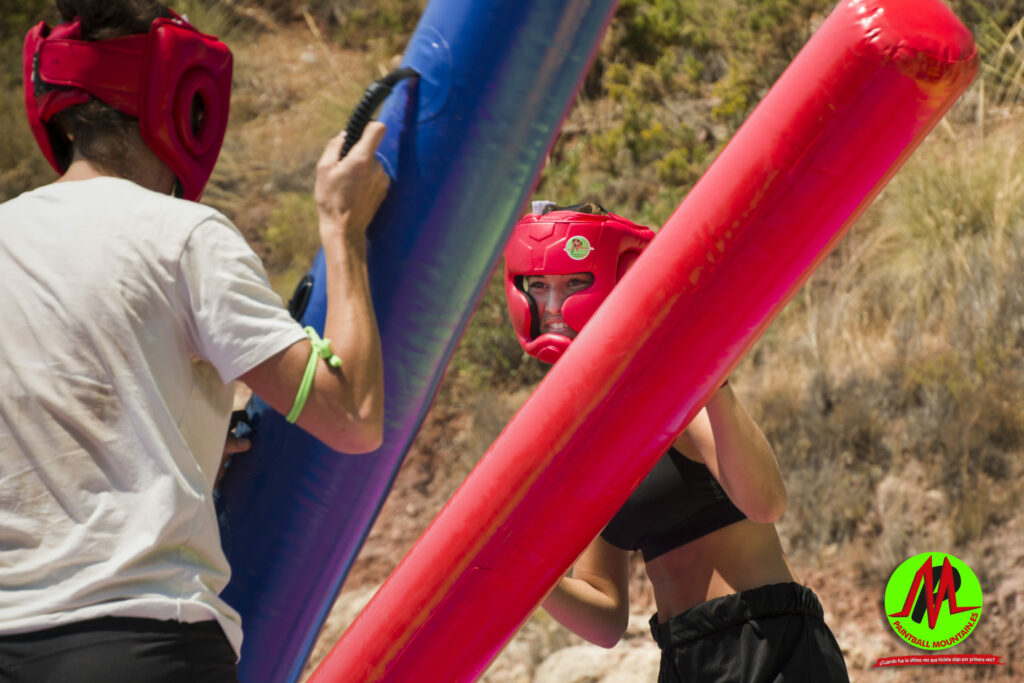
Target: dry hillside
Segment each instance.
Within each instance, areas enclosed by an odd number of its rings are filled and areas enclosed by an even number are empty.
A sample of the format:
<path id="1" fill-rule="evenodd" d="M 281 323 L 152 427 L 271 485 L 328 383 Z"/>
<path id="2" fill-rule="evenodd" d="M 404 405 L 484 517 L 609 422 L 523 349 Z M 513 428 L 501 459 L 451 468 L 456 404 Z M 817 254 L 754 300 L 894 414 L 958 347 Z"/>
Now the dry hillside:
<path id="1" fill-rule="evenodd" d="M 797 574 L 819 594 L 855 681 L 1024 680 L 1024 378 L 1024 107 L 1020 101 L 1023 43 L 1020 2 L 952 2 L 971 19 L 986 64 L 983 76 L 924 144 L 775 322 L 737 370 L 731 381 L 777 451 L 791 497 L 779 529 Z M 655 226 L 664 220 L 831 6 L 827 0 L 764 0 L 746 3 L 687 0 L 623 0 L 596 67 L 567 122 L 537 194 L 597 201 Z M 341 128 L 364 86 L 393 65 L 417 2 L 279 2 L 188 2 L 198 25 L 223 35 L 235 51 L 237 68 L 229 136 L 205 199 L 234 218 L 265 259 L 276 287 L 286 296 L 318 248 L 311 192 L 313 166 L 325 139 Z M 540 365 L 522 355 L 506 324 L 501 291 L 491 283 L 454 358 L 447 377 L 313 654 L 313 667 L 430 521 L 543 375 Z M 880 609 L 885 580 L 900 560 L 927 550 L 950 552 L 977 571 L 986 597 L 982 621 L 968 641 L 950 651 L 1000 654 L 1005 667 L 871 669 L 877 657 L 911 654 L 891 632 Z M 588 647 L 538 612 L 484 675 L 488 682 L 649 681 L 656 652 L 644 632 L 652 601 L 638 563 L 632 587 L 636 614 L 626 640 L 610 652 Z M 8 74 L 12 86 L 0 102 L 5 140 L 0 141 L 0 195 L 9 196 L 49 176 L 20 117 L 18 76 Z M 727 19 L 736 16 L 743 31 L 727 32 Z M 638 26 L 646 26 L 650 40 L 637 42 Z M 4 19 L 26 21 L 11 10 Z"/>

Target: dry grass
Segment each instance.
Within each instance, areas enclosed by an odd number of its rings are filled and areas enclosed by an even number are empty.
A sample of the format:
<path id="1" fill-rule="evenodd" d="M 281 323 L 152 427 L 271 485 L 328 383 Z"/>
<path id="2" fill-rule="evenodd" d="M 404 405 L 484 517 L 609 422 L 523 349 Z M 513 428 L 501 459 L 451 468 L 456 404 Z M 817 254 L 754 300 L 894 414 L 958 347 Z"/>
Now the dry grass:
<path id="1" fill-rule="evenodd" d="M 315 24 L 302 22 L 257 34 L 231 44 L 236 57 L 231 116 L 227 138 L 203 200 L 231 216 L 264 258 L 274 287 L 285 296 L 306 269 L 318 248 L 315 212 L 311 210 L 315 165 L 327 140 L 341 131 L 365 87 L 378 76 L 379 67 L 372 55 L 338 48 L 326 40 Z"/>
<path id="2" fill-rule="evenodd" d="M 50 167 L 39 150 L 26 119 L 23 92 L 19 89 L 0 89 L 0 128 L 5 132 L 0 137 L 0 201 L 4 201 L 38 185 L 55 180 L 58 176 Z"/>
<path id="3" fill-rule="evenodd" d="M 783 526 L 794 548 L 816 551 L 827 545 L 883 532 L 875 489 L 886 476 L 919 469 L 921 491 L 936 490 L 949 500 L 948 519 L 955 543 L 967 543 L 1007 516 L 1007 505 L 1024 497 L 1024 485 L 1011 478 L 1024 446 L 1024 350 L 1023 217 L 1016 208 L 1024 201 L 1024 160 L 1016 125 L 1006 125 L 980 136 L 974 126 L 930 138 L 831 257 L 819 269 L 740 368 L 762 424 L 776 448 L 791 488 L 797 493 Z"/>

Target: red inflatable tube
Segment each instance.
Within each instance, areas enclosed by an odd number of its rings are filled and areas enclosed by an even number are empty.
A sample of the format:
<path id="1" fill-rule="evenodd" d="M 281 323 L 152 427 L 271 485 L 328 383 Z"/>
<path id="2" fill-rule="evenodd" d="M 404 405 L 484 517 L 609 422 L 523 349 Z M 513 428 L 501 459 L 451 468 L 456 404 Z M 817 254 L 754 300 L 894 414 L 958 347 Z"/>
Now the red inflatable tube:
<path id="1" fill-rule="evenodd" d="M 318 669 L 312 681 L 467 681 L 476 678 L 604 525 L 821 260 L 975 76 L 979 63 L 971 35 L 940 0 L 844 0 L 819 29 L 590 322 Z"/>

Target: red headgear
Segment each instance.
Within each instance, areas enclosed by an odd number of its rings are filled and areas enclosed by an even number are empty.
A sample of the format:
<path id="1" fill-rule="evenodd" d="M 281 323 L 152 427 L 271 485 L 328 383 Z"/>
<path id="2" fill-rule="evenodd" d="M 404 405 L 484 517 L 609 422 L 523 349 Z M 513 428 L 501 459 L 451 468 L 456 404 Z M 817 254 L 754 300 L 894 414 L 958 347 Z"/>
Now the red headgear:
<path id="1" fill-rule="evenodd" d="M 571 341 L 567 336 L 551 333 L 539 334 L 539 315 L 533 299 L 526 293 L 523 279 L 528 275 L 591 273 L 594 279 L 591 287 L 568 296 L 562 307 L 563 320 L 572 329 L 579 332 L 654 235 L 653 231 L 614 214 L 595 215 L 570 210 L 554 210 L 543 215 L 527 214 L 516 225 L 505 251 L 505 289 L 511 320 L 519 341 L 526 352 L 550 364 L 563 354 Z"/>
<path id="2" fill-rule="evenodd" d="M 60 174 L 70 165 L 71 141 L 50 120 L 56 113 L 94 97 L 139 121 L 143 141 L 176 175 L 184 198 L 198 200 L 217 160 L 228 120 L 232 66 L 230 49 L 214 37 L 202 34 L 180 17 L 155 19 L 147 33 L 96 41 L 82 41 L 79 20 L 51 28 L 42 22 L 30 30 L 25 41 L 23 57 L 26 108 L 31 127 L 44 156 Z"/>

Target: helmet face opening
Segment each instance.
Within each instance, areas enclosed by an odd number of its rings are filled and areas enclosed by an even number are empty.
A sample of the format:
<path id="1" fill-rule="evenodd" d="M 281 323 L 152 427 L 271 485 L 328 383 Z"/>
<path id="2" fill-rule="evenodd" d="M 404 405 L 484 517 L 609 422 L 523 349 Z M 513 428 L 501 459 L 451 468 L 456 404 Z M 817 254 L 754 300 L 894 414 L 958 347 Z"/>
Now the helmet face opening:
<path id="1" fill-rule="evenodd" d="M 569 274 L 555 274 L 549 273 L 524 275 L 516 277 L 516 284 L 525 292 L 530 303 L 531 323 L 531 336 L 535 338 L 541 334 L 548 332 L 559 334 L 572 338 L 576 336 L 579 330 L 566 324 L 564 317 L 566 303 L 570 301 L 570 309 L 575 301 L 574 296 L 589 289 L 594 284 L 594 274 L 587 271 Z"/>
<path id="2" fill-rule="evenodd" d="M 554 210 L 543 215 L 527 214 L 517 223 L 505 251 L 505 288 L 510 317 L 519 342 L 526 352 L 546 362 L 554 362 L 567 348 L 571 339 L 565 335 L 540 332 L 540 314 L 536 303 L 525 289 L 525 278 L 531 275 L 564 275 L 586 272 L 593 276 L 593 283 L 587 288 L 567 296 L 562 304 L 562 317 L 567 326 L 576 332 L 580 331 L 638 255 L 654 236 L 653 231 L 614 214 L 592 214 L 569 210 Z"/>
<path id="3" fill-rule="evenodd" d="M 228 120 L 232 66 L 231 50 L 214 37 L 200 33 L 180 17 L 155 19 L 147 33 L 96 41 L 83 41 L 78 20 L 51 28 L 44 23 L 37 24 L 26 36 L 23 54 L 26 111 L 36 142 L 57 173 L 64 173 L 70 163 L 71 140 L 51 121 L 54 115 L 67 108 L 94 98 L 138 120 L 143 140 L 175 175 L 184 198 L 198 200 L 210 176 L 222 144 Z"/>

